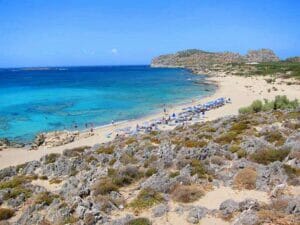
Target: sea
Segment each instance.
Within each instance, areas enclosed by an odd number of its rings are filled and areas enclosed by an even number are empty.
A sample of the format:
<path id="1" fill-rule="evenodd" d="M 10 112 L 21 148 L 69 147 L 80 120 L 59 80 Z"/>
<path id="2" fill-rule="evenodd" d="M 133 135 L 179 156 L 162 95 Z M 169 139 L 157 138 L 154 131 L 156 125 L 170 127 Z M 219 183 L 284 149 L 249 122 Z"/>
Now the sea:
<path id="1" fill-rule="evenodd" d="M 168 107 L 195 99 L 200 99 L 215 92 L 216 86 L 205 83 L 205 76 L 196 76 L 184 69 L 166 68 L 152 68 L 148 66 L 90 66 L 88 67 L 61 67 L 39 68 L 18 68 L 0 69 L 0 138 L 7 138 L 15 142 L 31 142 L 38 133 L 66 129 L 70 130 L 81 129 L 109 124 L 112 120 L 116 122 L 138 118 L 163 110 L 164 106 Z"/>

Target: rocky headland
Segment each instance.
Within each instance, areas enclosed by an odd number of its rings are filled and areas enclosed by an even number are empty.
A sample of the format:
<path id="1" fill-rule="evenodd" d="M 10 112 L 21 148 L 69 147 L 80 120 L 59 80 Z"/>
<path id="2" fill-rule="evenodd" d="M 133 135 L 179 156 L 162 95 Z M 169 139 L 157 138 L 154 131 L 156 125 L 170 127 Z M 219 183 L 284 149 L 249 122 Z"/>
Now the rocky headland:
<path id="1" fill-rule="evenodd" d="M 292 57 L 285 60 L 280 60 L 278 56 L 270 49 L 251 50 L 250 49 L 246 55 L 242 55 L 238 53 L 228 52 L 210 52 L 194 49 L 180 51 L 173 54 L 162 55 L 153 59 L 151 63 L 151 67 L 176 67 L 189 69 L 193 72 L 198 74 L 217 75 L 215 74 L 252 76 L 259 75 L 271 75 L 277 77 L 293 77 L 299 79 L 300 77 L 300 70 L 299 57 Z"/>

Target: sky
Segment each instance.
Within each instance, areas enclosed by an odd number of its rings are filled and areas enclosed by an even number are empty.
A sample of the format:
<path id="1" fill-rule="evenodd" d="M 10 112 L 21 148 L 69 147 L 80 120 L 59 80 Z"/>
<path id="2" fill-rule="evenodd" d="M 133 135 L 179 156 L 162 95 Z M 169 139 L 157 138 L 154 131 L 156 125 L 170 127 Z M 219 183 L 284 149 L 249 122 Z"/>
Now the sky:
<path id="1" fill-rule="evenodd" d="M 151 0 L 145 1 L 139 0 L 0 0 L 0 67 L 64 66 L 105 65 L 128 65 L 149 64 L 152 58 L 161 54 L 172 53 L 182 49 L 196 48 L 208 51 L 231 51 L 245 54 L 249 49 L 270 48 L 281 58 L 300 55 L 300 0 L 294 0 Z"/>

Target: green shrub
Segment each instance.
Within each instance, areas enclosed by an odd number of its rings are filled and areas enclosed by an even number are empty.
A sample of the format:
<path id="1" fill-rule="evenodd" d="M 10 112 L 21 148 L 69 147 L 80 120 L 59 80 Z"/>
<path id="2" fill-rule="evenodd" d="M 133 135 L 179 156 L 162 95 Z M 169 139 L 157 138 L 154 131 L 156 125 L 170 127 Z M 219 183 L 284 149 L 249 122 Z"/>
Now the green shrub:
<path id="1" fill-rule="evenodd" d="M 156 204 L 157 204 L 163 201 L 163 197 L 159 193 L 152 189 L 149 188 L 141 190 L 136 199 L 133 200 L 129 205 L 131 208 L 139 210 L 140 209 L 145 209 L 150 208 Z"/>
<path id="2" fill-rule="evenodd" d="M 94 192 L 94 195 L 104 195 L 108 194 L 113 191 L 118 191 L 118 186 L 111 180 L 113 179 L 107 178 L 103 178 L 95 184 L 93 188 Z"/>
<path id="3" fill-rule="evenodd" d="M 53 179 L 49 180 L 49 184 L 59 184 L 63 181 L 61 179 L 57 178 L 51 178 Z"/>
<path id="4" fill-rule="evenodd" d="M 239 158 L 243 158 L 247 156 L 247 152 L 245 150 L 241 149 L 236 152 L 238 157 Z"/>
<path id="5" fill-rule="evenodd" d="M 180 175 L 180 172 L 178 171 L 174 171 L 176 172 L 170 172 L 169 176 L 170 178 L 174 178 Z"/>
<path id="6" fill-rule="evenodd" d="M 149 168 L 145 173 L 146 176 L 149 177 L 156 173 L 157 173 L 157 169 L 155 168 Z"/>
<path id="7" fill-rule="evenodd" d="M 99 154 L 113 154 L 114 152 L 115 147 L 112 145 L 108 146 L 103 146 L 97 149 L 96 152 Z"/>
<path id="8" fill-rule="evenodd" d="M 150 225 L 152 224 L 149 219 L 145 218 L 135 218 L 137 219 L 133 219 L 126 223 L 125 225 Z"/>
<path id="9" fill-rule="evenodd" d="M 42 192 L 38 194 L 35 199 L 35 204 L 41 204 L 49 206 L 53 201 L 55 199 L 60 197 L 57 195 L 55 195 L 49 192 Z"/>
<path id="10" fill-rule="evenodd" d="M 268 164 L 275 161 L 282 161 L 286 158 L 290 151 L 288 150 L 284 150 L 266 149 L 262 149 L 264 150 L 260 150 L 250 155 L 250 159 L 258 163 L 267 165 Z"/>
<path id="11" fill-rule="evenodd" d="M 216 142 L 220 144 L 229 144 L 233 141 L 237 141 L 238 140 L 237 135 L 238 137 L 238 133 L 234 131 L 228 131 L 230 132 L 224 133 L 215 139 L 215 143 Z"/>
<path id="12" fill-rule="evenodd" d="M 129 144 L 137 143 L 137 139 L 133 137 L 129 137 L 131 138 L 128 138 L 125 142 L 126 145 L 131 145 Z"/>
<path id="13" fill-rule="evenodd" d="M 283 136 L 279 131 L 274 131 L 270 132 L 264 133 L 265 138 L 268 142 L 275 143 L 276 146 L 280 146 L 284 144 L 286 139 Z"/>
<path id="14" fill-rule="evenodd" d="M 239 113 L 243 114 L 255 112 L 266 111 L 271 110 L 275 110 L 282 109 L 280 110 L 289 109 L 297 109 L 299 106 L 299 102 L 297 99 L 293 100 L 289 100 L 286 96 L 276 96 L 274 100 L 273 101 L 269 101 L 265 99 L 263 104 L 260 100 L 258 100 L 254 101 L 250 106 L 241 108 L 239 109 Z"/>
<path id="15" fill-rule="evenodd" d="M 249 128 L 248 122 L 246 121 L 240 121 L 235 123 L 231 126 L 230 131 L 235 132 L 238 134 L 241 134 L 242 133 Z"/>
<path id="16" fill-rule="evenodd" d="M 7 192 L 4 196 L 4 200 L 7 200 L 11 198 L 15 199 L 17 197 L 22 194 L 24 194 L 24 195 L 26 199 L 30 197 L 32 193 L 32 191 L 28 189 L 27 189 L 19 186 L 14 188 L 9 192 Z"/>
<path id="17" fill-rule="evenodd" d="M 53 163 L 59 158 L 60 154 L 54 153 L 52 153 L 45 156 L 45 164 L 48 164 Z"/>
<path id="18" fill-rule="evenodd" d="M 232 153 L 235 153 L 241 149 L 241 147 L 239 146 L 240 145 L 234 144 L 229 147 L 229 151 Z"/>
<path id="19" fill-rule="evenodd" d="M 199 160 L 193 159 L 190 164 L 192 168 L 191 174 L 193 175 L 197 174 L 199 178 L 207 178 L 207 172 L 203 165 L 202 164 Z"/>
<path id="20" fill-rule="evenodd" d="M 120 171 L 115 173 L 116 174 L 112 176 L 112 179 L 113 183 L 119 187 L 121 187 L 132 184 L 135 181 L 143 177 L 143 173 L 136 167 L 132 166 L 127 166 Z"/>
<path id="21" fill-rule="evenodd" d="M 114 158 L 110 160 L 109 163 L 110 166 L 114 165 L 114 164 L 117 160 L 118 159 Z"/>
<path id="22" fill-rule="evenodd" d="M 187 147 L 188 148 L 201 148 L 207 145 L 207 142 L 205 141 L 199 141 L 191 140 L 187 140 L 183 142 L 183 146 Z"/>
<path id="23" fill-rule="evenodd" d="M 11 180 L 5 181 L 0 183 L 0 190 L 2 189 L 11 188 L 15 188 L 30 181 L 31 180 L 27 177 L 23 176 L 15 176 L 17 177 L 13 177 Z"/>
<path id="24" fill-rule="evenodd" d="M 0 208 L 0 221 L 2 220 L 6 220 L 14 216 L 14 210 L 7 208 Z"/>
<path id="25" fill-rule="evenodd" d="M 48 177 L 46 175 L 42 175 L 38 177 L 40 178 L 38 179 L 44 180 L 48 180 Z"/>

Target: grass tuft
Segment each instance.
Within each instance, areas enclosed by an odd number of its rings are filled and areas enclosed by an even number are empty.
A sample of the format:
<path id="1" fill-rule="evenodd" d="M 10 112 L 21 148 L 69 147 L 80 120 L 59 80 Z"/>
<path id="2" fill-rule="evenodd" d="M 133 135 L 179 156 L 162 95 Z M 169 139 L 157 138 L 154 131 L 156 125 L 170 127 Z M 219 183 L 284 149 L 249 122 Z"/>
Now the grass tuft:
<path id="1" fill-rule="evenodd" d="M 152 189 L 149 188 L 141 190 L 136 199 L 133 200 L 128 206 L 136 210 L 142 209 L 146 209 L 150 208 L 155 205 L 162 202 L 164 200 L 160 193 L 159 193 Z"/>

